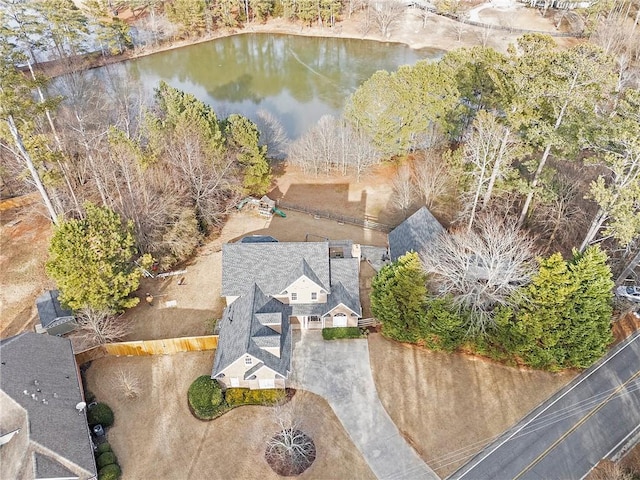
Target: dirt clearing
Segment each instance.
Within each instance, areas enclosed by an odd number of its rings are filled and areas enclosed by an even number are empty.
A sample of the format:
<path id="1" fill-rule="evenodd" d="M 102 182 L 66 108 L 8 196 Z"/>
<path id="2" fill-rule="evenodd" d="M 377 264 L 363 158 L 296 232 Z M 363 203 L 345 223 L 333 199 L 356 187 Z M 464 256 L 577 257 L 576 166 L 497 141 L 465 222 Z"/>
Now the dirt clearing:
<path id="1" fill-rule="evenodd" d="M 36 297 L 46 289 L 53 287 L 53 283 L 45 276 L 44 265 L 47 259 L 48 244 L 52 233 L 51 223 L 38 201 L 37 193 L 24 196 L 0 202 L 0 270 L 2 274 L 0 293 L 0 337 L 3 338 L 15 335 L 26 330 L 33 330 L 37 319 L 35 304 Z"/>
<path id="2" fill-rule="evenodd" d="M 249 406 L 237 408 L 210 422 L 199 421 L 190 414 L 187 403 L 187 390 L 192 381 L 200 375 L 211 373 L 214 352 L 190 352 L 172 355 L 140 357 L 108 357 L 94 361 L 87 372 L 87 388 L 114 409 L 115 423 L 108 433 L 108 438 L 123 470 L 123 480 L 133 480 L 155 478 L 182 480 L 200 480 L 204 478 L 245 479 L 273 479 L 282 478 L 272 472 L 264 457 L 265 442 L 277 431 L 273 418 L 273 409 L 269 407 Z M 326 402 L 318 396 L 298 391 L 293 400 L 305 416 L 304 430 L 313 438 L 317 451 L 317 458 L 311 467 L 297 478 L 320 479 L 375 479 L 372 473 Z M 113 373 L 119 369 L 135 372 L 144 382 L 142 394 L 136 400 L 122 400 L 110 384 Z"/>
<path id="3" fill-rule="evenodd" d="M 429 466 L 443 479 L 467 461 L 486 444 L 567 383 L 576 375 L 572 372 L 555 374 L 539 371 L 512 368 L 467 355 L 432 352 L 416 346 L 402 344 L 385 339 L 381 334 L 371 334 L 369 338 L 371 368 L 381 402 L 399 429 Z"/>

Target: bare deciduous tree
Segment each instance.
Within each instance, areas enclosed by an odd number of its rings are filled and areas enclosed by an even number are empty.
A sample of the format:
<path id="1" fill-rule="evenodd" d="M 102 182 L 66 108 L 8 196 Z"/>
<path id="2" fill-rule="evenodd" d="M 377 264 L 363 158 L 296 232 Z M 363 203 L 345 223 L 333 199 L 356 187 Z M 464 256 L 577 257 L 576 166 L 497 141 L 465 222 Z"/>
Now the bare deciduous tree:
<path id="1" fill-rule="evenodd" d="M 274 409 L 275 422 L 278 428 L 278 432 L 268 440 L 265 455 L 270 466 L 277 474 L 285 476 L 298 475 L 304 471 L 312 464 L 316 457 L 316 449 L 312 438 L 304 432 L 303 417 L 290 403 L 277 405 Z"/>
<path id="2" fill-rule="evenodd" d="M 141 395 L 144 388 L 144 384 L 139 375 L 130 369 L 119 368 L 114 371 L 110 380 L 110 384 L 113 390 L 114 390 L 125 400 L 135 400 Z"/>
<path id="3" fill-rule="evenodd" d="M 407 210 L 411 205 L 415 199 L 415 188 L 412 182 L 411 171 L 407 165 L 404 165 L 399 168 L 396 174 L 392 180 L 393 192 L 391 200 L 396 209 L 401 210 L 405 216 Z"/>
<path id="4" fill-rule="evenodd" d="M 399 23 L 406 11 L 406 6 L 400 2 L 395 0 L 369 0 L 368 12 L 372 17 L 373 21 L 377 27 L 382 37 L 387 38 L 390 36 L 395 26 Z"/>
<path id="5" fill-rule="evenodd" d="M 509 305 L 511 295 L 521 286 L 527 283 L 535 270 L 535 250 L 533 240 L 519 230 L 515 222 L 503 219 L 491 214 L 483 213 L 476 222 L 474 230 L 462 228 L 448 234 L 444 234 L 422 255 L 426 270 L 431 276 L 436 291 L 446 295 L 450 294 L 457 305 L 470 313 L 469 334 L 482 334 L 492 325 L 495 308 L 501 305 Z"/>
<path id="6" fill-rule="evenodd" d="M 75 351 L 121 340 L 130 330 L 130 326 L 118 316 L 115 316 L 105 311 L 98 311 L 91 309 L 83 309 L 77 316 L 78 329 L 70 335 Z"/>
<path id="7" fill-rule="evenodd" d="M 417 152 L 413 165 L 413 180 L 417 191 L 420 195 L 428 208 L 432 209 L 436 201 L 446 196 L 456 184 L 457 180 L 454 176 L 456 172 L 443 156 L 442 152 L 432 149 Z"/>

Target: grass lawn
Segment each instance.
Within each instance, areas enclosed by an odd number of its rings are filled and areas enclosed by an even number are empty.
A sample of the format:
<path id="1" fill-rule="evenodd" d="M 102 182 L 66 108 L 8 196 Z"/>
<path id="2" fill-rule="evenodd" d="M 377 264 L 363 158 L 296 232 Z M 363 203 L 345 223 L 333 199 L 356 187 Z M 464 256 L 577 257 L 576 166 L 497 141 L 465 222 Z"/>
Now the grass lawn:
<path id="1" fill-rule="evenodd" d="M 412 444 L 418 453 L 442 479 L 468 460 L 486 444 L 571 380 L 577 372 L 551 373 L 507 367 L 476 357 L 464 355 L 432 352 L 420 347 L 402 344 L 386 339 L 380 334 L 372 334 L 368 336 L 372 371 L 381 402 L 406 439 Z"/>
<path id="2" fill-rule="evenodd" d="M 270 469 L 264 457 L 265 442 L 277 432 L 271 407 L 245 406 L 237 408 L 210 422 L 199 421 L 189 413 L 187 398 L 188 387 L 198 376 L 209 373 L 212 365 L 214 352 L 189 352 L 171 355 L 132 357 L 107 357 L 94 361 L 87 372 L 88 389 L 96 395 L 97 399 L 111 406 L 115 415 L 115 423 L 108 433 L 108 438 L 123 470 L 123 480 L 135 480 L 147 478 L 186 480 L 199 480 L 205 478 L 243 479 L 282 479 Z M 293 400 L 305 415 L 305 430 L 313 437 L 317 450 L 317 457 L 313 465 L 298 478 L 306 479 L 371 479 L 375 478 L 328 405 L 323 399 L 315 395 L 298 391 Z M 121 369 L 135 373 L 143 382 L 142 393 L 136 400 L 123 400 L 111 386 L 113 373 Z"/>

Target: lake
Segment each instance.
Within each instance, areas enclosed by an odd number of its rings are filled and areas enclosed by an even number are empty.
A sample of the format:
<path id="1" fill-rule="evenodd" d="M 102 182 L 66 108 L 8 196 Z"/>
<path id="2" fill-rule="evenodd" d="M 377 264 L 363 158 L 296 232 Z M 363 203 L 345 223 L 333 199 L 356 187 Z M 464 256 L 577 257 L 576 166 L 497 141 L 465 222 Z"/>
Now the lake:
<path id="1" fill-rule="evenodd" d="M 133 81 L 141 81 L 149 92 L 162 80 L 174 87 L 190 93 L 214 108 L 220 119 L 232 113 L 239 113 L 253 119 L 259 110 L 266 110 L 280 120 L 291 138 L 296 138 L 326 114 L 339 115 L 349 95 L 378 69 L 391 71 L 404 64 L 413 64 L 419 60 L 439 58 L 444 52 L 433 49 L 414 50 L 404 45 L 355 39 L 310 37 L 266 34 L 241 34 L 159 53 L 122 63 L 117 67 L 127 71 Z"/>

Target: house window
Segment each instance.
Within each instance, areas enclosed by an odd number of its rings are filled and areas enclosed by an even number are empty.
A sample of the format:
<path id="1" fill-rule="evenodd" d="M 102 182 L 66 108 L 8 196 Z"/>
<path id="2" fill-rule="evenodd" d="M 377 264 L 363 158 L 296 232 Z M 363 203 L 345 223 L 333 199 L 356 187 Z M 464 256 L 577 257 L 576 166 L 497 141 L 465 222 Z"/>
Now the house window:
<path id="1" fill-rule="evenodd" d="M 252 365 L 252 358 L 250 357 L 245 357 L 245 365 Z"/>
<path id="2" fill-rule="evenodd" d="M 319 316 L 315 316 L 311 315 L 313 316 L 309 316 L 309 321 L 312 322 L 319 322 L 321 320 Z"/>
<path id="3" fill-rule="evenodd" d="M 291 295 L 291 300 L 297 300 L 297 294 L 296 292 L 292 292 Z"/>
<path id="4" fill-rule="evenodd" d="M 311 299 L 313 300 L 317 300 L 317 292 L 311 292 Z"/>

